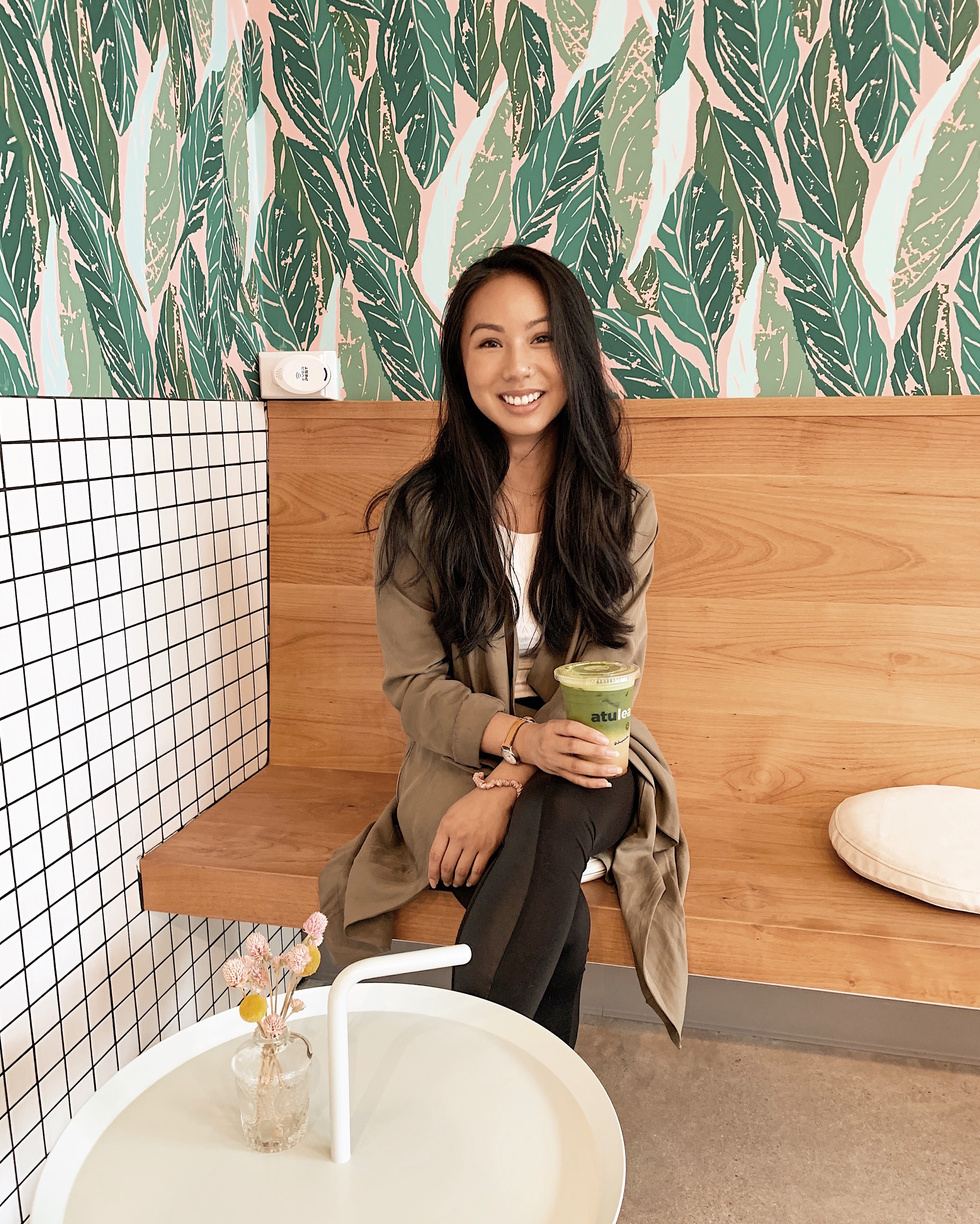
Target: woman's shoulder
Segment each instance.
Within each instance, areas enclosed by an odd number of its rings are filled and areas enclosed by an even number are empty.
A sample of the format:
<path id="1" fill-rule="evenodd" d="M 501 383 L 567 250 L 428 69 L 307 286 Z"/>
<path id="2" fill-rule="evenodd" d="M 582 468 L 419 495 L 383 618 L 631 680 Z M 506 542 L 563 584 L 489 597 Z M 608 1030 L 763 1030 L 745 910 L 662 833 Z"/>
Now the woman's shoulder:
<path id="1" fill-rule="evenodd" d="M 634 490 L 633 511 L 633 521 L 635 540 L 635 553 L 642 554 L 655 538 L 658 530 L 658 521 L 654 495 L 649 487 L 631 476 L 630 481 Z"/>

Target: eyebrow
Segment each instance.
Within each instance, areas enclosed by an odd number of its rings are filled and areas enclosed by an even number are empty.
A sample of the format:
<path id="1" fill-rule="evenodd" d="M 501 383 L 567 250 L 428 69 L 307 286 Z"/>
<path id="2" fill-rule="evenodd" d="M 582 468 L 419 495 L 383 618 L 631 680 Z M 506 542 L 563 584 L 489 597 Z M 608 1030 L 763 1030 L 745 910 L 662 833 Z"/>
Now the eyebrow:
<path id="1" fill-rule="evenodd" d="M 487 329 L 501 334 L 505 330 L 498 325 L 487 323 L 477 323 L 471 328 L 470 335 L 472 336 L 476 330 L 483 329 Z M 528 330 L 542 323 L 550 323 L 549 316 L 546 316 L 530 321 L 527 326 Z"/>

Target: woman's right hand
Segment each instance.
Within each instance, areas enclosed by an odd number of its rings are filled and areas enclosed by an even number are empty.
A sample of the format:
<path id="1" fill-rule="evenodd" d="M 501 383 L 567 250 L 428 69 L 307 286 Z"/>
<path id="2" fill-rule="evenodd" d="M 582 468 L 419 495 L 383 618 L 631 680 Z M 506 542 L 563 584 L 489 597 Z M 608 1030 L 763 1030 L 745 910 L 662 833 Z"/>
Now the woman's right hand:
<path id="1" fill-rule="evenodd" d="M 610 786 L 609 778 L 619 776 L 623 771 L 616 762 L 618 754 L 611 747 L 609 739 L 600 732 L 575 721 L 554 719 L 538 723 L 524 723 L 518 731 L 513 744 L 521 761 L 530 764 L 547 773 L 556 775 L 583 787 L 596 789 Z"/>

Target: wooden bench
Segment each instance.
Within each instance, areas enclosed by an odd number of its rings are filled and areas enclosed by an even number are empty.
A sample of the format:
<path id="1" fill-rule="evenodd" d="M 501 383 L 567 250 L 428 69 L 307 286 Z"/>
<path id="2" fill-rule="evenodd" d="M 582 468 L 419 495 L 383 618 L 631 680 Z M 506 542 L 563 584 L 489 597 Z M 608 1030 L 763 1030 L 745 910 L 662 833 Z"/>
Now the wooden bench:
<path id="1" fill-rule="evenodd" d="M 826 836 L 830 814 L 843 796 L 880 787 L 925 782 L 980 786 L 978 606 L 980 602 L 980 401 L 970 397 L 631 402 L 635 471 L 656 493 L 661 525 L 649 610 L 650 638 L 639 713 L 655 732 L 676 779 L 693 865 L 686 902 L 690 968 L 694 974 L 980 1007 L 980 916 L 939 909 L 867 882 L 838 861 Z M 392 793 L 404 742 L 398 719 L 380 693 L 381 661 L 374 626 L 370 539 L 357 531 L 367 498 L 421 456 L 431 436 L 435 410 L 429 403 L 270 403 L 271 764 L 142 858 L 142 890 L 146 909 L 260 923 L 296 925 L 316 906 L 316 876 L 331 852 L 376 816 Z M 397 938 L 442 944 L 454 939 L 461 911 L 450 895 L 426 893 L 398 913 Z M 593 918 L 592 961 L 632 964 L 614 888 L 599 882 L 585 886 Z M 352 673 L 360 724 L 371 731 L 353 740 L 347 730 Z"/>

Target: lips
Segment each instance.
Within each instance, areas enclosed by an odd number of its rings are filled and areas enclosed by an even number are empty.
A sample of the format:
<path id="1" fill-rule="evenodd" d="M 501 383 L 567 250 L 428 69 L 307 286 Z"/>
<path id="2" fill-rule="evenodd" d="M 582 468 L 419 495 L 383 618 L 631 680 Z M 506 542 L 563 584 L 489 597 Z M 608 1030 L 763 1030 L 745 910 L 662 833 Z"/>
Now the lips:
<path id="1" fill-rule="evenodd" d="M 536 402 L 543 396 L 544 392 L 539 390 L 535 390 L 519 393 L 502 393 L 500 397 L 508 406 L 515 407 L 527 407 Z"/>

